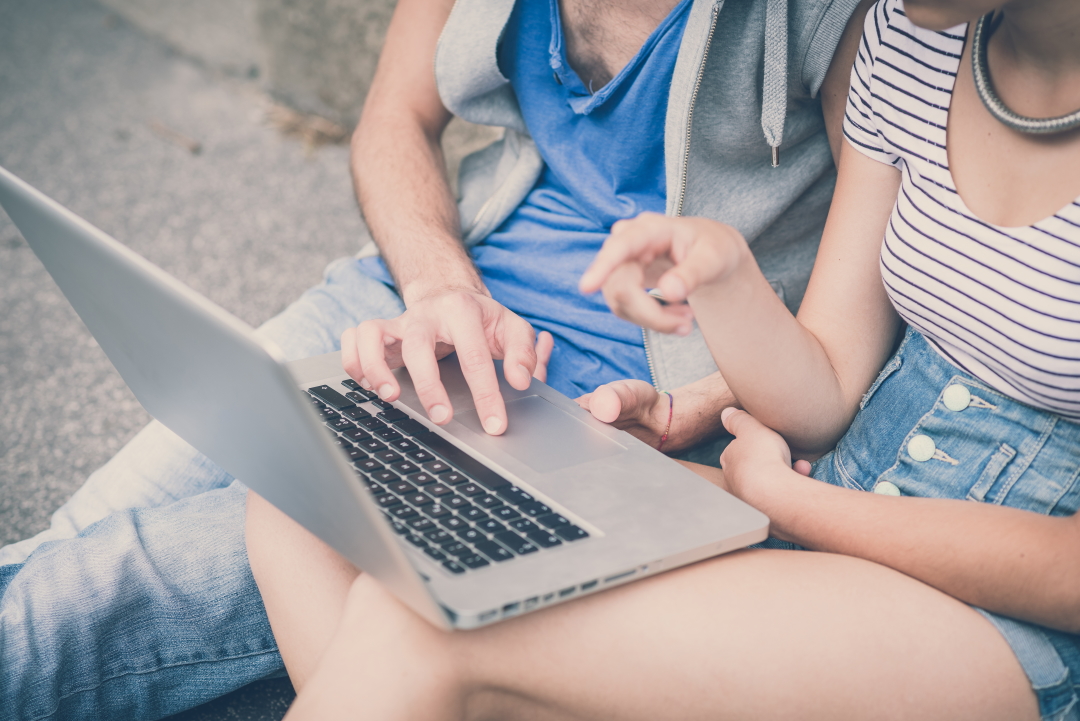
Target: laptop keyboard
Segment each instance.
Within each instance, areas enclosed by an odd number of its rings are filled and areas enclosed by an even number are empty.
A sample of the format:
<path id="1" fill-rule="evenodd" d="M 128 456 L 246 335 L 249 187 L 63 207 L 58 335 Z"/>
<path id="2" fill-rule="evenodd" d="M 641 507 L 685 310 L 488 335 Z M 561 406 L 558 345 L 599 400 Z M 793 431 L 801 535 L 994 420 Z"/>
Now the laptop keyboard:
<path id="1" fill-rule="evenodd" d="M 350 379 L 341 382 L 347 390 L 344 394 L 325 384 L 307 389 L 313 403 L 355 469 L 361 483 L 367 486 L 395 531 L 451 573 L 459 574 L 589 537 L 589 533 L 390 404 Z"/>

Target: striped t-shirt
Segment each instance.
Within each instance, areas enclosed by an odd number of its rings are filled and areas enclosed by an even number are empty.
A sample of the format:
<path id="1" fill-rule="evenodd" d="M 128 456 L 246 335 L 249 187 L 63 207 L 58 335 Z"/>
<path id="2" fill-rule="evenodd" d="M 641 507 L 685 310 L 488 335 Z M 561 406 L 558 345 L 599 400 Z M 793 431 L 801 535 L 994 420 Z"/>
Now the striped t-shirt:
<path id="1" fill-rule="evenodd" d="M 864 35 L 852 74 L 844 131 L 849 144 L 869 157 L 902 170 L 902 183 L 881 248 L 880 268 L 888 296 L 902 318 L 925 335 L 944 357 L 993 388 L 1024 403 L 1072 418 L 1080 418 L 1080 204 L 1076 200 L 1055 214 L 1027 227 L 1000 227 L 977 218 L 957 193 L 946 154 L 946 129 L 951 96 L 966 36 L 966 25 L 938 32 L 918 28 L 906 18 L 901 0 L 881 0 L 867 16 Z"/>

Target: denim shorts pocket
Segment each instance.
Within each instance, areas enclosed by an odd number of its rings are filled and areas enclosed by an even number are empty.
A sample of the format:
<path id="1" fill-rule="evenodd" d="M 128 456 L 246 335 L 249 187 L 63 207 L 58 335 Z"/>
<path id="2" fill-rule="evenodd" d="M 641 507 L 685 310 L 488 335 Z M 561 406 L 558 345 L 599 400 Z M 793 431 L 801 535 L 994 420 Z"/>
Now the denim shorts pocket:
<path id="1" fill-rule="evenodd" d="M 902 355 L 898 352 L 890 359 L 882 369 L 873 383 L 860 400 L 860 410 L 864 409 L 883 382 L 900 368 L 902 364 Z"/>
<path id="2" fill-rule="evenodd" d="M 987 492 L 995 483 L 1001 474 L 1016 455 L 1017 451 L 1006 443 L 1002 443 L 996 453 L 992 456 L 975 483 L 968 491 L 967 499 L 980 502 L 985 501 Z"/>

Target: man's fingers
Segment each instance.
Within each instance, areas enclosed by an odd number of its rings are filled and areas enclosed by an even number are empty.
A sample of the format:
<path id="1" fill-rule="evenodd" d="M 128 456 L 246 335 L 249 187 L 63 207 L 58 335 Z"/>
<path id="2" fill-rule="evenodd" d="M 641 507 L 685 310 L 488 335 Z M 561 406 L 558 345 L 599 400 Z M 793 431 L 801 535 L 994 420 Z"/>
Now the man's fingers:
<path id="1" fill-rule="evenodd" d="M 596 419 L 606 423 L 627 422 L 634 421 L 647 425 L 648 415 L 657 398 L 657 391 L 648 383 L 641 381 L 618 381 L 598 387 L 589 400 L 589 409 Z"/>
<path id="2" fill-rule="evenodd" d="M 343 332 L 341 339 L 341 356 L 343 369 L 357 382 L 366 383 L 364 374 L 357 347 L 357 342 L 356 329 L 351 327 Z"/>
<path id="3" fill-rule="evenodd" d="M 536 365 L 533 373 L 533 377 L 542 382 L 546 382 L 547 376 L 547 369 L 554 346 L 554 339 L 551 333 L 547 331 L 541 331 L 537 337 L 535 348 L 536 360 Z"/>
<path id="4" fill-rule="evenodd" d="M 536 340 L 535 332 L 531 325 L 512 312 L 503 310 L 504 316 L 502 320 L 502 337 L 497 339 L 503 353 L 503 374 L 509 384 L 517 390 L 526 390 L 529 386 L 537 365 Z"/>
<path id="5" fill-rule="evenodd" d="M 401 351 L 404 364 L 408 368 L 414 388 L 430 419 L 437 424 L 441 425 L 449 421 L 452 417 L 453 410 L 444 387 L 441 382 L 439 369 L 434 349 L 433 336 L 416 333 L 408 335 L 402 342 Z"/>
<path id="6" fill-rule="evenodd" d="M 385 359 L 387 340 L 395 341 L 398 336 L 389 334 L 390 328 L 396 325 L 393 321 L 369 320 L 360 324 L 356 331 L 356 346 L 358 353 L 359 362 L 362 367 L 364 376 L 375 392 L 384 400 L 395 400 L 400 389 Z"/>
<path id="7" fill-rule="evenodd" d="M 505 431 L 507 422 L 505 406 L 500 392 L 491 353 L 483 327 L 481 314 L 478 308 L 461 307 L 448 318 L 447 326 L 456 349 L 462 371 L 472 393 L 477 413 L 486 432 L 492 435 L 498 435 Z"/>

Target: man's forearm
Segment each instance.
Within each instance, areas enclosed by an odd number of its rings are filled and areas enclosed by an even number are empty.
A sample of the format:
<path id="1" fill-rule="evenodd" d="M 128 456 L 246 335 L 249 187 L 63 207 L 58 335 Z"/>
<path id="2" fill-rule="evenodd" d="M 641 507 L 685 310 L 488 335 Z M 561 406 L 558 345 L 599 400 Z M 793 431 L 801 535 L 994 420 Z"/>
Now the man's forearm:
<path id="1" fill-rule="evenodd" d="M 353 146 L 352 169 L 357 196 L 369 228 L 407 304 L 426 296 L 435 290 L 447 288 L 487 293 L 461 241 L 457 209 L 446 178 L 443 156 L 437 138 L 432 138 L 419 124 L 381 114 L 361 122 Z"/>
<path id="2" fill-rule="evenodd" d="M 720 417 L 723 409 L 738 404 L 719 371 L 699 380 L 671 391 L 673 396 L 671 428 L 663 449 L 670 453 L 682 451 L 717 437 L 725 432 Z M 658 409 L 659 432 L 661 435 L 666 424 L 666 399 L 661 399 Z"/>

